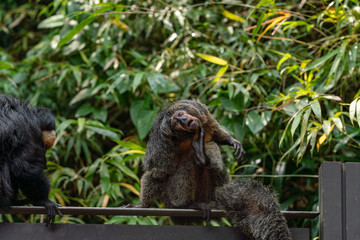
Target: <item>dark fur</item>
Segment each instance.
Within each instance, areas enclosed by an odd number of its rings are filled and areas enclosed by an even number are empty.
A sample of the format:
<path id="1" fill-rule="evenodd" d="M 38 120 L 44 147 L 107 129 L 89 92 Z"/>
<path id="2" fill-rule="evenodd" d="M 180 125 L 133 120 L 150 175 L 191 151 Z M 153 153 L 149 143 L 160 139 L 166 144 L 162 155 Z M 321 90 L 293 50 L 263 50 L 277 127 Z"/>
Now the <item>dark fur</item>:
<path id="1" fill-rule="evenodd" d="M 144 174 L 141 180 L 141 207 L 149 207 L 155 198 L 159 198 L 167 207 L 174 208 L 184 207 L 202 209 L 205 213 L 209 211 L 210 207 L 219 208 L 225 210 L 233 221 L 235 226 L 241 229 L 251 237 L 257 239 L 268 240 L 291 239 L 285 218 L 281 214 L 278 203 L 271 191 L 259 183 L 251 180 L 239 179 L 230 183 L 228 173 L 222 160 L 218 144 L 234 145 L 234 142 L 240 143 L 233 139 L 229 133 L 222 129 L 204 105 L 200 102 L 188 100 L 183 100 L 174 103 L 159 113 L 152 127 L 144 162 Z M 173 114 L 179 110 L 183 110 L 200 120 L 200 128 L 204 129 L 205 137 L 204 145 L 206 162 L 205 166 L 198 163 L 193 143 L 197 141 L 199 132 L 179 131 L 170 124 Z"/>
<path id="2" fill-rule="evenodd" d="M 51 112 L 46 108 L 32 107 L 27 103 L 6 95 L 0 95 L 0 208 L 7 209 L 16 202 L 16 198 L 19 187 L 27 198 L 29 202 L 39 206 L 45 206 L 48 210 L 48 215 L 47 222 L 51 223 L 54 219 L 56 211 L 61 214 L 57 208 L 58 205 L 48 200 L 48 196 L 50 188 L 49 183 L 43 171 L 46 167 L 45 147 L 43 142 L 42 131 L 47 130 L 55 130 L 55 119 Z"/>

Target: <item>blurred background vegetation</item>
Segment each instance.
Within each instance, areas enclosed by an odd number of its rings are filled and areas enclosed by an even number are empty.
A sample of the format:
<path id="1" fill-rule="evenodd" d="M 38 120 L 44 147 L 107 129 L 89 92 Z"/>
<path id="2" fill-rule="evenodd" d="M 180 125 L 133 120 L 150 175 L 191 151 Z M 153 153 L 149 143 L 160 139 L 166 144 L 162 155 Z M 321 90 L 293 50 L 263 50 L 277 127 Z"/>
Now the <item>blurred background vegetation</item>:
<path id="1" fill-rule="evenodd" d="M 138 205 L 139 197 L 141 169 L 148 134 L 153 120 L 161 108 L 178 99 L 198 99 L 205 103 L 220 123 L 242 142 L 247 154 L 241 163 L 234 162 L 233 148 L 223 147 L 223 157 L 231 175 L 253 177 L 270 185 L 277 193 L 283 210 L 317 210 L 318 169 L 322 161 L 358 161 L 360 141 L 359 61 L 359 48 L 360 6 L 357 0 L 328 1 L 324 0 L 297 1 L 291 0 L 234 1 L 136 0 L 119 1 L 87 0 L 1 0 L 0 5 L 0 92 L 27 99 L 34 105 L 47 106 L 53 110 L 57 119 L 57 145 L 48 152 L 48 172 L 52 188 L 50 198 L 65 206 L 118 207 L 129 203 Z M 111 217 L 65 216 L 58 222 L 87 223 L 162 224 L 170 221 L 166 218 L 142 217 Z M 0 221 L 39 221 L 39 216 L 0 215 Z M 292 220 L 290 226 L 313 226 L 313 236 L 317 235 L 316 221 Z"/>

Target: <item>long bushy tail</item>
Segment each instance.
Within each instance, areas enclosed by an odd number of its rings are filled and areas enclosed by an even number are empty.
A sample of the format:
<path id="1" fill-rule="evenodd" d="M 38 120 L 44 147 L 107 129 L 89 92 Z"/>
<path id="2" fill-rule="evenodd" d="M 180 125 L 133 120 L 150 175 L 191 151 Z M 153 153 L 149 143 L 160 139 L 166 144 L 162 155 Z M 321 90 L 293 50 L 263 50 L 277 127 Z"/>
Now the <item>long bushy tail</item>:
<path id="1" fill-rule="evenodd" d="M 240 178 L 235 180 L 216 189 L 216 200 L 218 207 L 226 211 L 229 218 L 232 219 L 235 226 L 241 229 L 241 231 L 257 240 L 291 240 L 290 232 L 287 226 L 286 220 L 280 211 L 280 208 L 278 202 L 270 189 L 269 189 L 260 183 L 253 180 Z"/>
<path id="2" fill-rule="evenodd" d="M 14 194 L 13 191 L 11 183 L 10 170 L 8 165 L 6 161 L 0 157 L 0 208 L 8 208 L 11 206 L 11 202 Z"/>

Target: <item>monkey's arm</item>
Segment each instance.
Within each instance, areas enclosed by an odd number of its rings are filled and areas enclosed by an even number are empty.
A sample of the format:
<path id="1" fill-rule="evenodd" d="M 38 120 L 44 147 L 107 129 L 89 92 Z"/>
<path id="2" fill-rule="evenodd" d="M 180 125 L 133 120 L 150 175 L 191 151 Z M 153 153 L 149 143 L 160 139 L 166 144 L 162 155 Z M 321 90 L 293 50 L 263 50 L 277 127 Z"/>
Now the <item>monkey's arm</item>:
<path id="1" fill-rule="evenodd" d="M 245 152 L 243 148 L 241 143 L 237 140 L 232 137 L 226 130 L 221 127 L 215 119 L 211 116 L 212 122 L 214 122 L 215 123 L 213 127 L 214 131 L 212 139 L 215 142 L 220 145 L 229 145 L 234 147 L 235 149 L 235 153 L 236 161 L 239 161 L 244 156 Z"/>
<path id="2" fill-rule="evenodd" d="M 50 188 L 49 183 L 45 175 L 41 170 L 32 172 L 29 168 L 29 170 L 26 174 L 22 174 L 18 179 L 18 185 L 24 194 L 29 200 L 32 203 L 36 206 L 44 206 L 48 212 L 46 220 L 46 225 L 52 224 L 54 222 L 56 214 L 59 214 L 61 218 L 62 215 L 59 209 L 60 205 L 53 202 L 48 199 L 48 196 Z"/>

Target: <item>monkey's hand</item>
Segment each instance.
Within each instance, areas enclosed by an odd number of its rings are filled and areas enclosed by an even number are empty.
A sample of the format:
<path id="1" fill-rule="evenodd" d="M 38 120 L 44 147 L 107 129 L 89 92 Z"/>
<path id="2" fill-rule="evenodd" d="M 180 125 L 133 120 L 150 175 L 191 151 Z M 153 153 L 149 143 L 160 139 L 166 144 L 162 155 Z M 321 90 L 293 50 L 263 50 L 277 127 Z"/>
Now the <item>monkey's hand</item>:
<path id="1" fill-rule="evenodd" d="M 240 161 L 244 155 L 245 153 L 244 149 L 243 148 L 241 143 L 237 140 L 232 138 L 228 142 L 229 145 L 234 147 L 235 148 L 235 152 L 234 154 L 236 158 L 236 161 Z"/>
<path id="2" fill-rule="evenodd" d="M 60 211 L 59 207 L 61 207 L 61 205 L 53 202 L 47 199 L 36 203 L 35 205 L 39 205 L 44 206 L 47 210 L 47 216 L 45 221 L 46 225 L 47 226 L 48 226 L 54 223 L 56 214 L 57 214 L 61 217 L 62 217 L 62 213 Z"/>
<path id="3" fill-rule="evenodd" d="M 194 203 L 187 206 L 190 208 L 201 210 L 203 213 L 203 214 L 202 218 L 207 222 L 209 222 L 211 217 L 211 210 L 210 206 L 206 203 Z"/>

